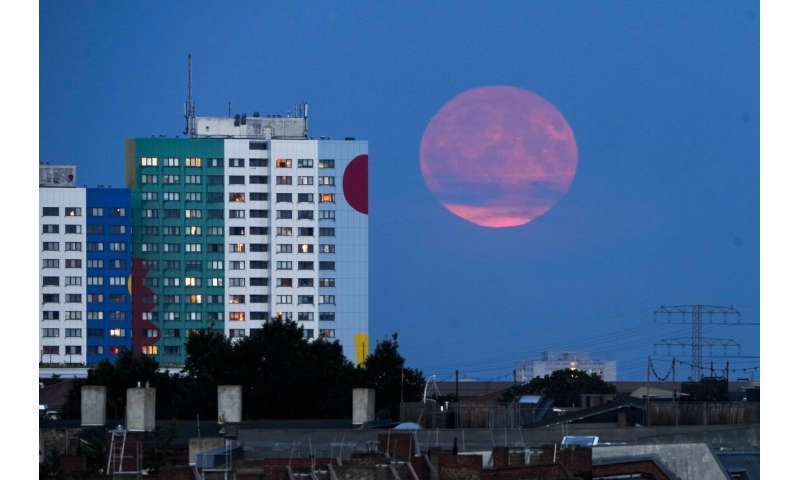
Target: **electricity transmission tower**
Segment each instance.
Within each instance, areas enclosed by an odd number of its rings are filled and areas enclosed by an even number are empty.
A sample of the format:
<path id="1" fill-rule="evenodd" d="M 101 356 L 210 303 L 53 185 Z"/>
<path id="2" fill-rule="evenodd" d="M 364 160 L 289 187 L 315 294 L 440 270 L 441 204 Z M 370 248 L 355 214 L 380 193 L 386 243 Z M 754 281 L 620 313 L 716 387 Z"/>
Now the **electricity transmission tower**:
<path id="1" fill-rule="evenodd" d="M 714 357 L 713 351 L 714 347 L 723 348 L 723 356 L 728 356 L 728 349 L 735 349 L 737 356 L 741 355 L 739 343 L 732 339 L 705 337 L 703 333 L 704 325 L 757 325 L 757 323 L 742 322 L 740 312 L 732 306 L 723 306 L 701 305 L 693 305 L 662 306 L 654 311 L 654 321 L 665 319 L 667 323 L 676 324 L 691 324 L 692 328 L 691 338 L 675 338 L 663 339 L 655 344 L 656 349 L 660 346 L 670 349 L 674 347 L 680 347 L 684 350 L 687 346 L 691 346 L 691 364 L 693 380 L 698 381 L 702 378 L 704 349 L 709 349 L 709 357 Z"/>

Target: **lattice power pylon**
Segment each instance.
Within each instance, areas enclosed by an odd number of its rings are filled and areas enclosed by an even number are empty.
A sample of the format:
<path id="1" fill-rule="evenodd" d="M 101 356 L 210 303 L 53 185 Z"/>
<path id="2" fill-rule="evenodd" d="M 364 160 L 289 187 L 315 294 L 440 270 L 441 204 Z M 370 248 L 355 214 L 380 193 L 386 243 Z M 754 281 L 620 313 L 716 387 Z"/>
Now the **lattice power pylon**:
<path id="1" fill-rule="evenodd" d="M 742 323 L 740 312 L 732 306 L 690 305 L 679 305 L 675 306 L 661 306 L 654 313 L 654 321 L 665 318 L 668 323 L 691 324 L 692 328 L 691 338 L 682 338 L 664 339 L 654 345 L 670 348 L 674 346 L 691 347 L 691 358 L 692 376 L 695 381 L 699 381 L 702 377 L 703 367 L 703 349 L 708 348 L 711 355 L 714 347 L 721 347 L 727 355 L 727 348 L 736 348 L 739 353 L 740 347 L 738 343 L 731 339 L 705 338 L 703 334 L 703 325 L 747 325 L 751 323 Z"/>

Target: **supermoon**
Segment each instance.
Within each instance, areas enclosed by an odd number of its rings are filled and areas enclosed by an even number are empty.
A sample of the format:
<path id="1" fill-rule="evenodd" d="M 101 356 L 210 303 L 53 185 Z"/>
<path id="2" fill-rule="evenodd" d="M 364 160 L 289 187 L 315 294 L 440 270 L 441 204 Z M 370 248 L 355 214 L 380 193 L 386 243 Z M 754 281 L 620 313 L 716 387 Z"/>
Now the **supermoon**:
<path id="1" fill-rule="evenodd" d="M 577 165 L 577 147 L 572 129 L 562 115 L 552 104 L 531 91 L 509 86 L 488 86 L 465 91 L 446 103 L 429 122 L 420 144 L 420 165 L 426 186 L 451 213 L 480 226 L 499 228 L 520 226 L 529 223 L 549 211 L 567 192 L 575 176 Z"/>

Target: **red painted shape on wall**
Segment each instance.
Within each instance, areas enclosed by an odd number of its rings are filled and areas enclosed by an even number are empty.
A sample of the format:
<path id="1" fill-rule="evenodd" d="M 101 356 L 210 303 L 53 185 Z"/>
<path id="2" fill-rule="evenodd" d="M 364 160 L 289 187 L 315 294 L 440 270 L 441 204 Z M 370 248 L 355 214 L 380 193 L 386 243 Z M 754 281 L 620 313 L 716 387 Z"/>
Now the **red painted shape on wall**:
<path id="1" fill-rule="evenodd" d="M 354 209 L 363 214 L 368 214 L 368 154 L 357 155 L 345 168 L 343 179 L 343 188 L 345 199 L 350 205 Z"/>
<path id="2" fill-rule="evenodd" d="M 135 356 L 142 354 L 142 348 L 148 345 L 155 345 L 161 337 L 161 333 L 158 325 L 150 321 L 142 319 L 142 314 L 153 310 L 155 304 L 151 302 L 144 302 L 145 298 L 150 297 L 155 293 L 144 284 L 144 279 L 149 271 L 142 258 L 133 258 L 131 280 L 132 308 L 132 318 L 131 322 L 132 328 L 132 350 Z M 144 329 L 154 329 L 158 330 L 158 335 L 154 338 L 148 338 L 143 335 Z"/>

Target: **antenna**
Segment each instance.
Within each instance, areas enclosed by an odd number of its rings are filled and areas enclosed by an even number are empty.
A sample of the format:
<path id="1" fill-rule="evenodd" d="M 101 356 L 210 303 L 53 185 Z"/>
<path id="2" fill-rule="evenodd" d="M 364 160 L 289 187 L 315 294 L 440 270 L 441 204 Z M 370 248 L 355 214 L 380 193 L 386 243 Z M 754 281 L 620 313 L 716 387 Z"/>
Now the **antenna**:
<path id="1" fill-rule="evenodd" d="M 183 133 L 192 137 L 196 135 L 196 115 L 195 106 L 192 97 L 192 58 L 191 54 L 188 54 L 188 87 L 187 98 L 185 104 L 184 115 L 186 122 L 186 127 Z"/>

